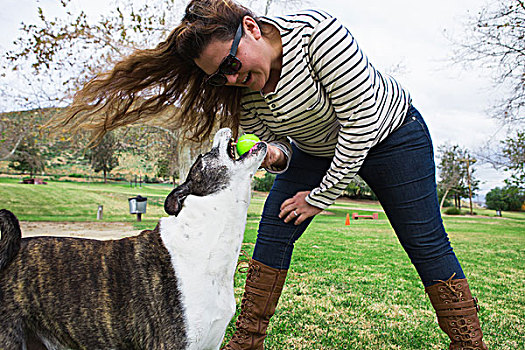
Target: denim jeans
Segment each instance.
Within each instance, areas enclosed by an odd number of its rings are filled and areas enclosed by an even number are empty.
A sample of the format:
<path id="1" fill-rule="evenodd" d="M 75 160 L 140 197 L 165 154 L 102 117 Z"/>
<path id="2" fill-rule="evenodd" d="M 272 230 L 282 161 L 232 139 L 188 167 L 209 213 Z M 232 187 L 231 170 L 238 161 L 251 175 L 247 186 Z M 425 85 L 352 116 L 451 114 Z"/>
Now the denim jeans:
<path id="1" fill-rule="evenodd" d="M 436 283 L 437 280 L 446 280 L 455 273 L 455 278 L 465 278 L 464 274 L 451 246 L 442 222 L 436 190 L 434 157 L 432 142 L 426 125 L 421 115 L 414 107 L 410 107 L 402 125 L 388 136 L 385 140 L 371 148 L 360 170 L 359 174 L 376 194 L 399 240 L 415 267 L 425 287 Z M 285 224 L 278 216 L 282 202 L 300 191 L 311 190 L 318 186 L 331 163 L 331 159 L 309 155 L 292 145 L 293 153 L 288 170 L 277 176 L 265 203 L 259 227 L 253 258 L 273 268 L 285 269 L 289 267 L 295 242 L 312 222 L 312 217 L 297 226 L 292 223 Z"/>

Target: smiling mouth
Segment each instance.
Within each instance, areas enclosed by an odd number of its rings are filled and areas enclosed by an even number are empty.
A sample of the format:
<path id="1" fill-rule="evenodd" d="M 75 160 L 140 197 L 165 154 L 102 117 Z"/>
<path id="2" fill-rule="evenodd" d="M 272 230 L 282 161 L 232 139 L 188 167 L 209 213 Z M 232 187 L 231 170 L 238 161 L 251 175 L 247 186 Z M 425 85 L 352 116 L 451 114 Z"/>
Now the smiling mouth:
<path id="1" fill-rule="evenodd" d="M 240 83 L 245 84 L 250 80 L 251 76 L 251 72 L 248 72 L 247 77 L 246 75 L 245 79 Z"/>

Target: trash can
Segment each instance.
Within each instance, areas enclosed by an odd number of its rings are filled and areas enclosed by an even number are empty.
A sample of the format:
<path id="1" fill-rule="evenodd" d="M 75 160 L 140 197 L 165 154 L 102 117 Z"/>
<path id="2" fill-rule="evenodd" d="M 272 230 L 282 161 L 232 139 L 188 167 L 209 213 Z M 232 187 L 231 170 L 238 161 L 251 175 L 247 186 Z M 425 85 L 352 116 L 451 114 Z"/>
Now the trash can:
<path id="1" fill-rule="evenodd" d="M 137 221 L 141 221 L 141 215 L 146 213 L 147 202 L 147 198 L 139 195 L 135 197 L 133 197 L 128 199 L 129 203 L 129 206 L 130 214 L 136 214 L 137 216 Z"/>

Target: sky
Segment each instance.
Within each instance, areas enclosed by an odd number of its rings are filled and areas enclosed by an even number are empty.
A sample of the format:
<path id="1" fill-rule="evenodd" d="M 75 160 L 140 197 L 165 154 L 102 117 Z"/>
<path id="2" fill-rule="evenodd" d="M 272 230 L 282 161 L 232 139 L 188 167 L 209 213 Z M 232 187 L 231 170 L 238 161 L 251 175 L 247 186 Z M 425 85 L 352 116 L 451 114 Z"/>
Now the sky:
<path id="1" fill-rule="evenodd" d="M 354 36 L 375 67 L 381 71 L 392 74 L 411 94 L 414 106 L 421 112 L 429 127 L 435 148 L 444 143 L 457 144 L 470 150 L 478 149 L 488 140 L 498 140 L 504 138 L 504 129 L 488 116 L 488 110 L 498 97 L 502 96 L 502 89 L 494 86 L 491 78 L 493 73 L 476 65 L 466 67 L 451 62 L 454 47 L 449 38 L 462 38 L 465 32 L 465 23 L 469 16 L 474 16 L 487 4 L 487 0 L 442 0 L 438 1 L 412 0 L 371 0 L 365 1 L 343 0 L 309 0 L 300 7 L 322 9 L 339 18 Z M 48 10 L 57 6 L 58 0 L 0 0 L 3 6 L 0 15 L 0 52 L 12 48 L 12 41 L 17 38 L 21 22 L 30 23 L 36 20 L 36 7 L 41 6 Z M 507 176 L 502 170 L 497 171 L 486 165 L 476 165 L 476 177 L 481 180 L 479 193 L 482 197 L 492 188 L 503 185 L 503 181 Z M 111 3 L 106 0 L 76 0 L 77 8 L 81 8 L 94 18 L 99 14 L 110 9 Z M 294 10 L 275 7 L 271 13 L 284 14 Z M 393 71 L 394 66 L 402 67 Z"/>

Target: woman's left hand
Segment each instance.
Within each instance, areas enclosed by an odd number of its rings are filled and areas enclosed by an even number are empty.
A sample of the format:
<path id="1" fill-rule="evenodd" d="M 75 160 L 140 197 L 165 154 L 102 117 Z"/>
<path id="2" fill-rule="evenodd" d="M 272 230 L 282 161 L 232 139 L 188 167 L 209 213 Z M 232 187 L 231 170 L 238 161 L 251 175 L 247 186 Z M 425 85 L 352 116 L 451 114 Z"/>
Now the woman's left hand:
<path id="1" fill-rule="evenodd" d="M 314 206 L 313 206 L 306 202 L 305 198 L 311 191 L 303 191 L 298 193 L 293 197 L 288 199 L 283 202 L 280 208 L 279 218 L 283 219 L 287 223 L 291 222 L 295 220 L 294 224 L 298 225 L 308 218 L 320 213 L 323 210 Z"/>

